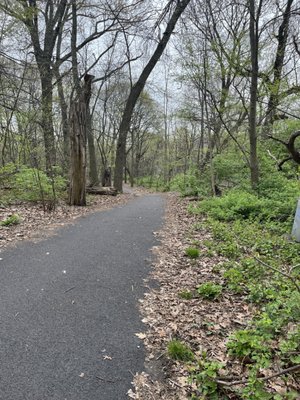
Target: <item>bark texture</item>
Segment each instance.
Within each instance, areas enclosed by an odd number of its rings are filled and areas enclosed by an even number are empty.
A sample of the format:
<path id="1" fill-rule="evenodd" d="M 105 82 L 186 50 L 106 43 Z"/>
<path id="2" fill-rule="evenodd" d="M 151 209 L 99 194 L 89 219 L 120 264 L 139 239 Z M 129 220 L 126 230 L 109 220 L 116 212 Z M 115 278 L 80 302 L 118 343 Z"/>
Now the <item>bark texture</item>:
<path id="1" fill-rule="evenodd" d="M 71 152 L 70 161 L 71 165 L 69 195 L 69 205 L 86 206 L 86 154 L 87 132 L 89 105 L 91 94 L 91 85 L 93 77 L 94 76 L 86 74 L 84 85 L 78 100 L 72 103 L 70 109 L 70 120 L 69 124 L 70 128 L 70 136 Z"/>

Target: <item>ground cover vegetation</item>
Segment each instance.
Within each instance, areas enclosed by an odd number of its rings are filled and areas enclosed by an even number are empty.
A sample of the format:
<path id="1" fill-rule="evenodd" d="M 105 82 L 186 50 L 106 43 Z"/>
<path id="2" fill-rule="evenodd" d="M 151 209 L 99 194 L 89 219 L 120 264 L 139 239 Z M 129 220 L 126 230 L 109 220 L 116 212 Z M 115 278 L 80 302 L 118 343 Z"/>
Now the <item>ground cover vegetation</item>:
<path id="1" fill-rule="evenodd" d="M 222 288 L 235 295 L 243 296 L 246 302 L 254 305 L 253 316 L 242 329 L 236 330 L 229 335 L 226 345 L 228 356 L 235 360 L 239 360 L 247 372 L 247 379 L 238 374 L 230 378 L 225 374 L 225 381 L 217 377 L 217 372 L 227 365 L 215 364 L 214 386 L 199 390 L 205 396 L 218 396 L 218 390 L 228 388 L 232 390 L 234 386 L 244 382 L 244 388 L 234 390 L 241 398 L 258 399 L 296 398 L 300 395 L 296 376 L 299 375 L 299 332 L 300 325 L 299 288 L 300 245 L 290 237 L 295 201 L 289 204 L 289 196 L 281 186 L 281 192 L 285 193 L 285 204 L 277 202 L 276 189 L 274 186 L 271 198 L 265 193 L 261 197 L 245 192 L 229 191 L 224 197 L 201 201 L 192 211 L 207 216 L 200 224 L 207 227 L 211 235 L 211 239 L 204 242 L 204 246 L 209 250 L 212 257 L 217 255 L 227 259 L 214 267 L 214 272 L 223 278 Z M 285 390 L 278 385 L 273 388 L 268 378 L 278 372 L 281 383 Z M 211 368 L 209 363 L 204 367 L 200 365 L 199 371 L 201 378 L 199 382 L 203 382 L 206 368 Z M 291 200 L 300 193 L 298 188 L 293 194 Z M 290 374 L 293 370 L 297 375 L 293 378 Z M 198 380 L 196 371 L 194 378 Z M 269 385 L 269 391 L 264 387 Z"/>

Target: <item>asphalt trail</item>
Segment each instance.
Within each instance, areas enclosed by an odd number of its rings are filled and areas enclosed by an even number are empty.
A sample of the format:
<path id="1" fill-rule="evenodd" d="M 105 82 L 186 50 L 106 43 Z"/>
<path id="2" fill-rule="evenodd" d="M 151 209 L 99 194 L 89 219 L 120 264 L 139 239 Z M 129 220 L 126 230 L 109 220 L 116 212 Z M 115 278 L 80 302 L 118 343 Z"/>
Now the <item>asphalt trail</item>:
<path id="1" fill-rule="evenodd" d="M 76 220 L 74 224 L 58 230 L 57 235 L 38 243 L 27 242 L 2 252 L 0 263 L 0 400 L 124 400 L 134 373 L 143 369 L 144 351 L 140 340 L 134 334 L 144 329 L 137 308 L 137 301 L 144 293 L 143 280 L 149 272 L 149 264 L 146 260 L 150 255 L 149 250 L 156 243 L 152 232 L 161 228 L 164 203 L 162 197 L 154 194 L 135 199 L 124 206 L 101 212 L 94 213 Z"/>

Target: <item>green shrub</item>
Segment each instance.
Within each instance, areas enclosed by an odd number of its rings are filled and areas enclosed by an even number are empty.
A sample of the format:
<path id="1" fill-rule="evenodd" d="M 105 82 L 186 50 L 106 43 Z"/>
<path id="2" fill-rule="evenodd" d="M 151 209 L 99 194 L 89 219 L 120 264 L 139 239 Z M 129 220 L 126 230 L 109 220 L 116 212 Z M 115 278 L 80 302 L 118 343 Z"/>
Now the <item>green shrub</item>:
<path id="1" fill-rule="evenodd" d="M 279 346 L 280 350 L 284 357 L 286 357 L 286 355 L 288 360 L 289 360 L 294 364 L 300 364 L 300 328 L 299 326 L 293 331 L 288 333 L 287 337 L 281 341 Z"/>
<path id="2" fill-rule="evenodd" d="M 190 247 L 185 250 L 185 254 L 190 258 L 195 259 L 199 257 L 200 253 L 198 249 L 191 247 Z"/>
<path id="3" fill-rule="evenodd" d="M 183 343 L 178 340 L 173 340 L 168 343 L 168 353 L 169 357 L 175 360 L 187 362 L 192 361 L 196 358 L 195 357 L 193 353 L 189 347 Z"/>
<path id="4" fill-rule="evenodd" d="M 214 247 L 214 249 L 217 253 L 217 254 L 227 258 L 230 259 L 234 260 L 238 258 L 241 254 L 241 249 L 240 251 L 239 247 L 236 242 L 232 242 L 228 241 L 229 242 L 224 241 L 223 243 L 216 243 Z"/>
<path id="5" fill-rule="evenodd" d="M 227 278 L 227 285 L 229 289 L 236 293 L 241 293 L 244 291 L 244 287 L 243 282 L 244 282 L 244 278 L 243 274 L 241 270 L 237 268 L 230 268 L 226 271 L 225 271 L 223 275 L 226 280 Z"/>
<path id="6" fill-rule="evenodd" d="M 224 366 L 220 363 L 215 361 L 206 360 L 205 358 L 199 361 L 198 368 L 193 371 L 191 375 L 191 381 L 196 383 L 197 387 L 197 392 L 201 395 L 200 399 L 206 399 L 217 400 L 221 398 L 218 392 L 218 385 L 216 381 L 218 376 L 219 370 Z"/>
<path id="7" fill-rule="evenodd" d="M 258 217 L 261 212 L 262 208 L 262 202 L 256 195 L 241 191 L 235 191 L 231 191 L 222 197 L 216 197 L 209 199 L 201 201 L 197 209 L 197 213 L 204 213 L 213 218 L 222 221 L 233 221 L 239 219 L 245 219 L 254 218 Z"/>
<path id="8" fill-rule="evenodd" d="M 197 291 L 201 297 L 205 298 L 206 299 L 213 300 L 219 297 L 222 292 L 222 286 L 211 282 L 207 282 L 202 284 L 197 288 Z"/>
<path id="9" fill-rule="evenodd" d="M 254 307 L 250 306 L 250 310 L 255 310 L 254 315 L 245 328 L 234 333 L 227 342 L 227 354 L 239 359 L 241 363 L 247 364 L 248 382 L 243 388 L 235 389 L 239 397 L 246 400 L 275 399 L 292 399 L 297 398 L 291 391 L 281 396 L 271 394 L 263 381 L 257 377 L 260 371 L 277 363 L 283 368 L 300 363 L 299 332 L 296 327 L 300 319 L 300 294 L 296 287 L 299 283 L 300 266 L 300 244 L 290 240 L 288 235 L 291 230 L 297 199 L 300 193 L 299 181 L 288 179 L 287 175 L 275 173 L 269 168 L 268 159 L 261 171 L 261 181 L 257 193 L 253 193 L 242 181 L 239 189 L 232 189 L 219 198 L 203 199 L 191 212 L 206 215 L 201 221 L 201 229 L 206 228 L 211 234 L 212 238 L 204 243 L 212 254 L 219 254 L 231 260 L 218 265 L 213 271 L 222 275 L 228 288 L 234 292 L 242 294 L 244 300 L 256 303 Z M 212 397 L 205 396 L 201 391 L 200 380 L 197 389 L 201 398 L 222 398 L 224 388 L 214 386 L 211 382 Z M 208 296 L 209 290 L 205 287 L 197 289 L 198 293 L 203 292 Z M 295 176 L 292 165 L 286 169 L 291 176 Z"/>
<path id="10" fill-rule="evenodd" d="M 20 216 L 16 214 L 12 214 L 12 215 L 8 217 L 4 220 L 0 222 L 0 225 L 3 226 L 10 226 L 19 224 L 21 221 Z"/>
<path id="11" fill-rule="evenodd" d="M 268 357 L 270 356 L 270 352 L 269 348 L 266 343 L 266 342 L 269 337 L 262 336 L 261 334 L 257 333 L 255 329 L 246 329 L 237 331 L 232 335 L 227 343 L 227 348 L 229 354 L 236 357 L 240 359 L 244 359 L 255 360 L 263 363 L 267 363 Z"/>
<path id="12" fill-rule="evenodd" d="M 211 194 L 211 185 L 209 175 L 201 174 L 201 176 L 196 168 L 191 168 L 186 174 L 182 173 L 178 174 L 171 180 L 170 185 L 170 190 L 175 191 L 179 191 L 182 196 L 195 196 L 199 195 L 206 196 Z"/>
<path id="13" fill-rule="evenodd" d="M 262 304 L 269 300 L 273 300 L 277 297 L 278 291 L 273 287 L 273 283 L 267 284 L 263 281 L 263 283 L 255 282 L 248 283 L 247 287 L 248 287 L 249 292 L 247 297 L 248 301 L 254 303 L 258 304 Z"/>
<path id="14" fill-rule="evenodd" d="M 23 200 L 31 201 L 52 200 L 54 197 L 54 191 L 56 195 L 60 195 L 62 191 L 65 190 L 66 184 L 65 180 L 60 176 L 55 176 L 52 183 L 51 180 L 45 173 L 34 168 L 30 168 L 23 166 L 20 170 L 15 176 L 15 186 L 14 191 L 17 197 Z"/>
<path id="15" fill-rule="evenodd" d="M 48 177 L 43 171 L 25 166 L 19 166 L 12 164 L 10 164 L 0 169 L 0 177 L 4 175 L 4 182 L 10 189 L 8 193 L 3 193 L 6 198 L 6 201 L 14 200 L 27 201 L 51 201 L 55 200 L 62 195 L 66 188 L 66 180 L 61 176 L 58 168 L 53 167 L 53 178 Z"/>
<path id="16" fill-rule="evenodd" d="M 232 190 L 223 196 L 208 199 L 201 201 L 193 211 L 196 213 L 203 213 L 219 221 L 254 220 L 261 222 L 286 222 L 291 223 L 294 215 L 297 202 L 300 192 L 299 182 L 293 182 L 287 181 L 285 185 L 272 192 L 266 189 L 261 191 L 261 194 L 257 195 L 247 191 L 237 190 Z"/>
<path id="17" fill-rule="evenodd" d="M 178 191 L 184 196 L 194 195 L 198 195 L 198 192 L 199 182 L 196 176 L 195 171 L 190 171 L 186 174 L 179 174 L 174 177 L 171 182 L 171 190 Z"/>

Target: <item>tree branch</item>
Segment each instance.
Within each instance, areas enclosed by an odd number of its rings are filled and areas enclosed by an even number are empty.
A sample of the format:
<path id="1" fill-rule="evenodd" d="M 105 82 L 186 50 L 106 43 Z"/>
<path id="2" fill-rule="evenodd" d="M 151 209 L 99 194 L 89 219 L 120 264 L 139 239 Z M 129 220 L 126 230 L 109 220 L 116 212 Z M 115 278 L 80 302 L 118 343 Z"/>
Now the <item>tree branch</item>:
<path id="1" fill-rule="evenodd" d="M 300 365 L 295 365 L 295 366 L 287 368 L 267 377 L 262 378 L 258 378 L 259 381 L 264 382 L 283 375 L 300 370 Z M 242 385 L 246 384 L 249 382 L 248 379 L 244 379 L 230 382 L 219 379 L 217 379 L 216 382 L 217 383 L 223 386 L 232 387 L 230 386 Z"/>
<path id="2" fill-rule="evenodd" d="M 295 279 L 289 274 L 268 264 L 263 261 L 257 257 L 254 256 L 254 259 L 264 266 L 280 274 L 285 277 L 291 281 L 298 291 L 300 294 L 300 287 Z"/>

